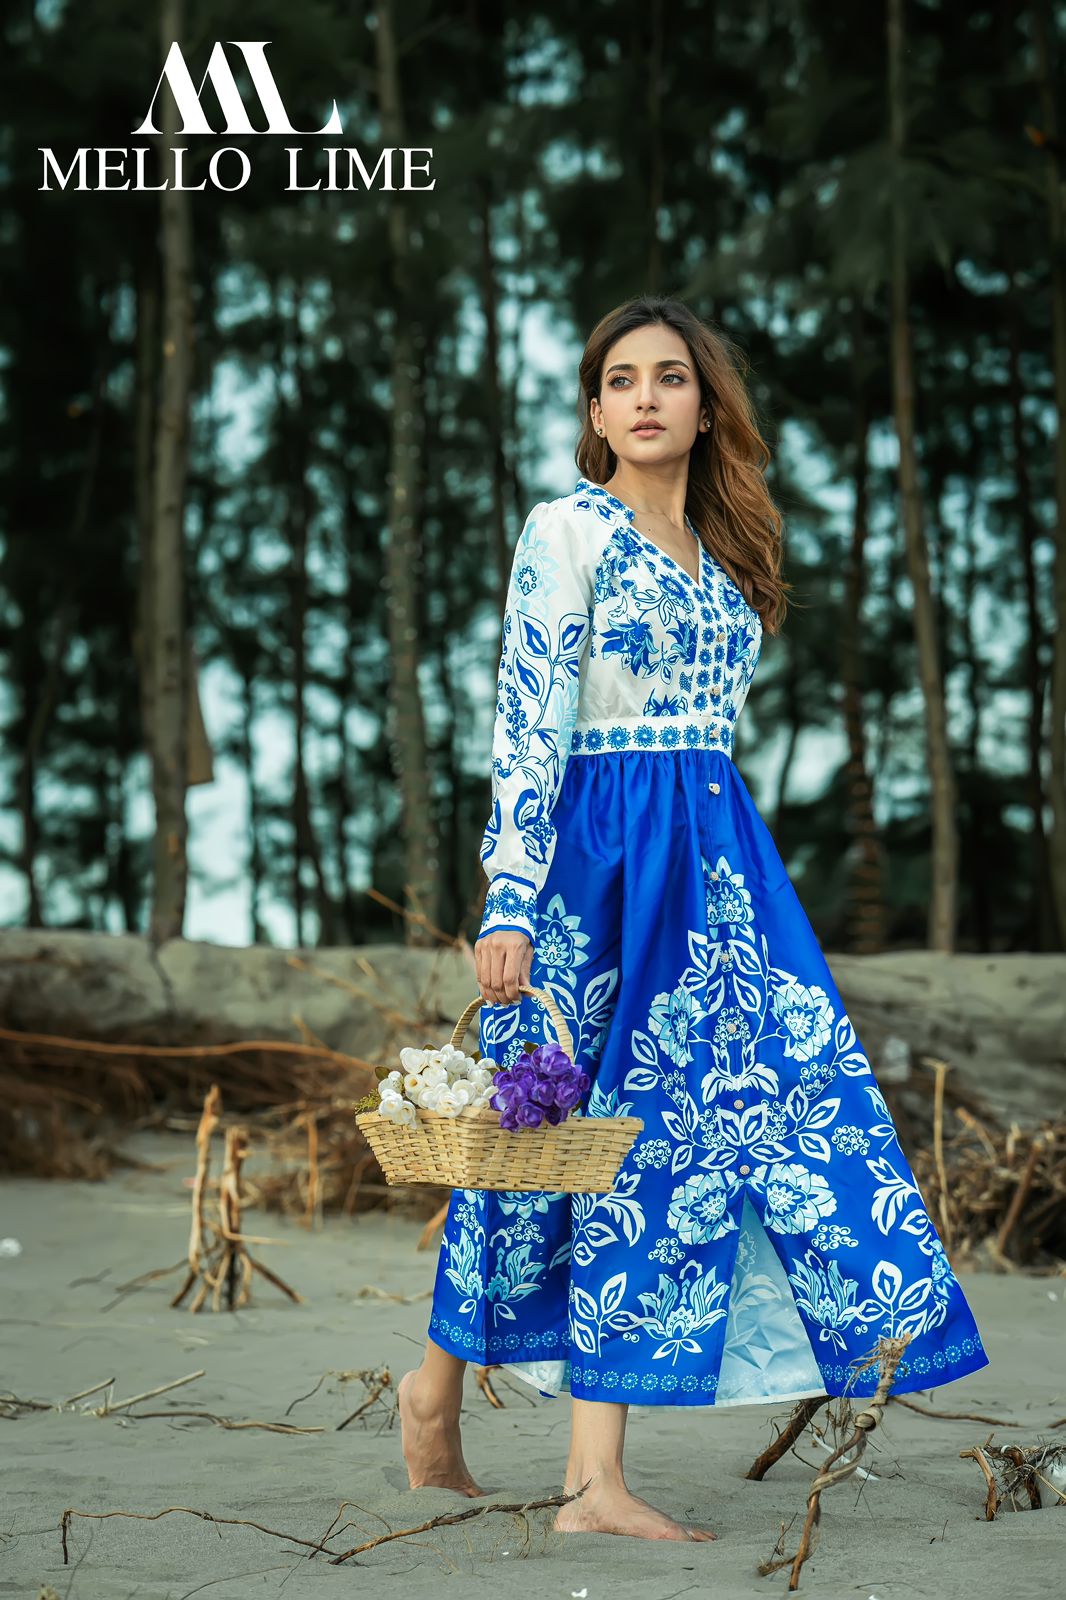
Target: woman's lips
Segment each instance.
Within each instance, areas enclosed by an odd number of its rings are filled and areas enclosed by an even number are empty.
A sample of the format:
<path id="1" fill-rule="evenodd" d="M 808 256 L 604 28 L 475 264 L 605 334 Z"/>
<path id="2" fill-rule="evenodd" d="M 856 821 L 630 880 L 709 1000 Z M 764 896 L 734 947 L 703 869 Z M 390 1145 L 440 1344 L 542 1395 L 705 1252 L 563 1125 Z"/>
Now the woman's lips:
<path id="1" fill-rule="evenodd" d="M 665 430 L 659 425 L 645 425 L 636 427 L 632 431 L 639 435 L 650 435 L 659 433 Z"/>

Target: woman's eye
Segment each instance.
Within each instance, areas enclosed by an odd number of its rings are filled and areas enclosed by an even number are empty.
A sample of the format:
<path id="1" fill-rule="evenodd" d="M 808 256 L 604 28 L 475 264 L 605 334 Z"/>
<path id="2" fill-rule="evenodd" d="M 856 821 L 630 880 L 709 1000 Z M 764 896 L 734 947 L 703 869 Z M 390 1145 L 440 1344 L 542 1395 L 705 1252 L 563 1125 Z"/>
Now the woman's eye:
<path id="1" fill-rule="evenodd" d="M 608 386 L 614 388 L 621 382 L 629 382 L 630 380 L 623 374 L 618 374 L 608 381 Z M 662 375 L 665 378 L 673 378 L 677 380 L 679 384 L 683 384 L 686 380 L 684 374 L 677 372 L 669 372 Z"/>

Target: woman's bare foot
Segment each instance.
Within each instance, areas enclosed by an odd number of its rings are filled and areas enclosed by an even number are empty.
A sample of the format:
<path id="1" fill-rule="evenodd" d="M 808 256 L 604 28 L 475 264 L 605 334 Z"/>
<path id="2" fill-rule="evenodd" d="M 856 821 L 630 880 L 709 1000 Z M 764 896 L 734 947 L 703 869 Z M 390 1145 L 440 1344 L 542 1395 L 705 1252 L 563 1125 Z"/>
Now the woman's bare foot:
<path id="1" fill-rule="evenodd" d="M 403 1452 L 411 1489 L 427 1486 L 450 1488 L 472 1498 L 485 1493 L 473 1479 L 463 1457 L 458 1419 L 449 1420 L 441 1415 L 440 1409 L 425 1404 L 418 1385 L 419 1368 L 402 1375 L 397 1390 Z"/>
<path id="2" fill-rule="evenodd" d="M 606 1532 L 650 1539 L 708 1541 L 718 1538 L 714 1532 L 692 1525 L 679 1523 L 627 1488 L 624 1483 L 594 1480 L 580 1497 L 559 1508 L 554 1523 L 555 1530 L 562 1532 Z"/>

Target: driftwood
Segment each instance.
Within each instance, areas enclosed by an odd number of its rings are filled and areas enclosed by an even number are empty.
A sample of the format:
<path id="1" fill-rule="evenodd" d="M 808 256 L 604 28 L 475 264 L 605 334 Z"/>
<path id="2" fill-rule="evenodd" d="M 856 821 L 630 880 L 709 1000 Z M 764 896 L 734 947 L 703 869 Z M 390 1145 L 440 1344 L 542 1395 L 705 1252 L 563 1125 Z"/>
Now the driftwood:
<path id="1" fill-rule="evenodd" d="M 64 1565 L 70 1562 L 69 1540 L 72 1518 L 99 1520 L 121 1517 L 151 1521 L 173 1514 L 186 1514 L 215 1525 L 248 1527 L 306 1549 L 309 1557 L 319 1554 L 329 1555 L 331 1564 L 338 1565 L 381 1545 L 436 1529 L 479 1520 L 498 1514 L 511 1515 L 522 1529 L 527 1543 L 529 1539 L 528 1512 L 559 1507 L 580 1496 L 586 1486 L 572 1494 L 563 1493 L 542 1499 L 510 1504 L 491 1504 L 451 1513 L 441 1513 L 413 1526 L 381 1533 L 359 1545 L 338 1553 L 331 1550 L 326 1541 L 332 1537 L 337 1523 L 348 1509 L 359 1511 L 364 1509 L 355 1502 L 343 1501 L 331 1526 L 321 1540 L 312 1540 L 270 1528 L 253 1520 L 220 1516 L 210 1512 L 182 1506 L 171 1506 L 152 1514 L 119 1509 L 103 1512 L 92 1512 L 68 1507 L 61 1515 L 60 1528 Z"/>
<path id="2" fill-rule="evenodd" d="M 829 1457 L 817 1474 L 808 1491 L 807 1513 L 798 1548 L 794 1555 L 775 1558 L 783 1542 L 783 1527 L 773 1557 L 756 1565 L 759 1576 L 765 1576 L 785 1566 L 790 1568 L 788 1588 L 791 1592 L 798 1588 L 802 1566 L 815 1548 L 821 1515 L 821 1495 L 823 1490 L 844 1480 L 856 1472 L 869 1435 L 881 1422 L 900 1360 L 910 1340 L 910 1334 L 897 1338 L 880 1338 L 870 1356 L 855 1369 L 855 1374 L 876 1363 L 881 1367 L 876 1392 L 852 1418 L 853 1432 Z"/>
<path id="3" fill-rule="evenodd" d="M 755 1461 L 745 1475 L 748 1479 L 761 1481 L 772 1466 L 783 1457 L 801 1435 L 811 1419 L 830 1397 L 823 1395 L 818 1397 L 808 1397 L 797 1402 L 784 1429 L 780 1432 L 773 1442 Z"/>
<path id="4" fill-rule="evenodd" d="M 1066 1447 L 1051 1443 L 1023 1449 L 1017 1446 L 994 1446 L 987 1440 L 984 1446 L 974 1446 L 960 1452 L 961 1459 L 975 1459 L 986 1480 L 985 1520 L 993 1521 L 1004 1502 L 1013 1510 L 1066 1505 Z"/>
<path id="5" fill-rule="evenodd" d="M 158 1411 L 132 1410 L 148 1400 L 170 1392 L 205 1376 L 205 1368 L 117 1402 L 111 1394 L 115 1380 L 111 1378 L 95 1384 L 66 1400 L 47 1402 L 21 1398 L 9 1393 L 0 1393 L 0 1416 L 7 1420 L 15 1420 L 34 1413 L 73 1411 L 85 1416 L 90 1415 L 105 1419 L 124 1412 L 131 1421 L 185 1419 L 205 1420 L 229 1430 L 260 1430 L 289 1435 L 317 1434 L 326 1431 L 323 1426 L 308 1426 L 252 1420 L 238 1420 L 201 1410 L 173 1409 Z M 77 1403 L 105 1388 L 109 1393 L 101 1405 L 91 1406 Z"/>
<path id="6" fill-rule="evenodd" d="M 140 936 L 0 929 L 0 1016 L 9 1030 L 76 1037 L 194 1045 L 242 1039 L 301 1040 L 300 1020 L 325 1047 L 375 1064 L 391 1055 L 399 1043 L 442 1042 L 451 1023 L 477 991 L 470 945 L 441 935 L 436 950 L 393 944 L 289 952 L 271 947 L 235 948 L 181 940 L 166 941 L 156 951 Z M 997 1119 L 1026 1125 L 1066 1110 L 1063 1087 L 1066 954 L 952 955 L 916 949 L 865 957 L 826 953 L 833 975 L 880 1083 L 906 1082 L 919 1055 L 946 1059 Z M 241 1110 L 269 1102 L 273 1086 L 257 1091 L 256 1064 L 235 1063 L 226 1084 L 227 1103 Z M 177 1094 L 189 1063 L 178 1063 L 151 1083 Z M 0 1064 L 13 1071 L 25 1062 L 10 1045 Z M 197 1103 L 208 1085 L 198 1080 L 191 1090 Z M 86 1085 L 72 1077 L 73 1090 Z"/>
<path id="7" fill-rule="evenodd" d="M 441 1044 L 475 990 L 470 946 L 440 934 L 436 951 L 394 945 L 302 953 L 169 942 L 154 953 L 137 937 L 5 931 L 0 941 L 0 1162 L 43 1176 L 103 1176 L 117 1156 L 101 1130 L 153 1125 L 193 1129 L 191 1096 L 203 1097 L 216 1079 L 268 1158 L 243 1185 L 246 1203 L 296 1216 L 310 1229 L 326 1214 L 387 1206 L 428 1218 L 417 1247 L 428 1251 L 438 1240 L 450 1197 L 447 1188 L 388 1186 L 354 1122 L 354 1110 L 381 1065 L 395 1065 L 402 1045 Z M 982 957 L 908 952 L 878 957 L 831 957 L 832 968 L 938 1229 L 953 1259 L 1010 1270 L 1066 1257 L 1066 1131 L 1061 994 L 1066 987 L 1066 956 Z M 1007 1131 L 997 1124 L 996 1105 L 1010 1107 Z M 248 1271 L 238 1258 L 225 1271 Z"/>
<path id="8" fill-rule="evenodd" d="M 120 1288 L 120 1295 L 166 1276 L 184 1264 L 187 1268 L 185 1279 L 169 1303 L 175 1308 L 194 1290 L 188 1309 L 199 1313 L 210 1293 L 212 1310 L 220 1310 L 224 1294 L 228 1311 L 238 1309 L 249 1303 L 253 1273 L 259 1273 L 296 1303 L 304 1303 L 303 1297 L 249 1251 L 249 1244 L 277 1244 L 285 1242 L 244 1234 L 241 1227 L 242 1202 L 241 1171 L 248 1148 L 247 1131 L 236 1125 L 225 1130 L 225 1157 L 217 1192 L 218 1220 L 207 1215 L 211 1143 L 222 1113 L 221 1094 L 217 1083 L 207 1093 L 196 1134 L 197 1166 L 192 1188 L 190 1235 L 186 1262 L 149 1271 Z"/>

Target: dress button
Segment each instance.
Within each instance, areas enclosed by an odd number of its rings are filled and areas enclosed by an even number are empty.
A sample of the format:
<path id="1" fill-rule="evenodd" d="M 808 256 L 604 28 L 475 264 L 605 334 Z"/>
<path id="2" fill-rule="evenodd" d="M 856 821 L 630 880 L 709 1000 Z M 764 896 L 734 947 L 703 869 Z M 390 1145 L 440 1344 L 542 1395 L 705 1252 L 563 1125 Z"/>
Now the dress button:
<path id="1" fill-rule="evenodd" d="M 712 793 L 716 794 L 720 792 L 720 785 L 716 782 L 710 782 L 708 785 L 708 790 Z"/>
<path id="2" fill-rule="evenodd" d="M 716 636 L 717 642 L 724 642 L 726 638 L 726 634 L 723 632 L 718 632 Z"/>
<path id="3" fill-rule="evenodd" d="M 747 1164 L 741 1164 L 739 1168 L 740 1175 L 746 1175 L 750 1173 L 750 1166 Z"/>
<path id="4" fill-rule="evenodd" d="M 745 1103 L 743 1099 L 739 1098 L 736 1098 L 733 1103 L 735 1109 L 740 1110 L 744 1108 Z"/>

